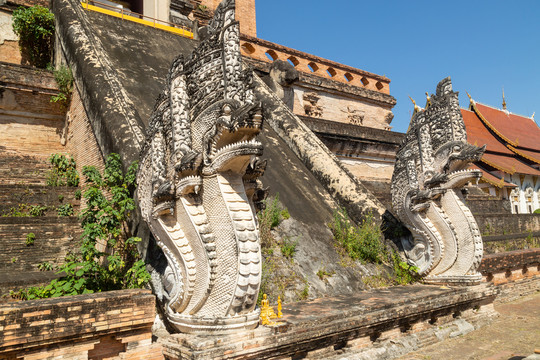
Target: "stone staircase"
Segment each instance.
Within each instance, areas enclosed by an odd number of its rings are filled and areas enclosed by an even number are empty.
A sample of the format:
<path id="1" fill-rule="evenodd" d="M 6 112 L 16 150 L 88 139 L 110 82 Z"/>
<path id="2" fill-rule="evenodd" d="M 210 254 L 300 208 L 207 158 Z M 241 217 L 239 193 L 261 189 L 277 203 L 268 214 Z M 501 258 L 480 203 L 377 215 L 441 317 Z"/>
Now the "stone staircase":
<path id="1" fill-rule="evenodd" d="M 70 252 L 77 250 L 77 241 L 81 232 L 78 216 L 58 216 L 58 207 L 67 204 L 71 204 L 74 210 L 74 215 L 78 214 L 80 206 L 80 200 L 74 199 L 77 188 L 69 187 L 54 187 L 45 185 L 47 172 L 49 167 L 43 158 L 26 156 L 14 156 L 10 160 L 4 153 L 0 165 L 0 233 L 0 295 L 8 294 L 11 289 L 15 291 L 21 288 L 43 284 L 58 276 L 53 269 L 62 264 L 66 255 Z M 28 234 L 34 234 L 34 239 L 32 243 L 27 243 Z M 31 212 L 37 208 L 41 208 L 41 213 Z M 17 170 L 10 173 L 9 169 Z"/>
<path id="2" fill-rule="evenodd" d="M 9 291 L 47 283 L 52 279 L 58 276 L 54 270 L 57 266 L 62 264 L 67 253 L 78 248 L 78 241 L 81 231 L 77 215 L 79 211 L 80 201 L 75 199 L 75 187 L 52 187 L 46 185 L 47 175 L 51 167 L 47 158 L 53 153 L 66 153 L 65 149 L 60 142 L 60 135 L 64 123 L 65 113 L 58 105 L 50 102 L 51 95 L 57 92 L 55 81 L 50 73 L 25 67 L 0 63 L 0 89 L 4 95 L 0 97 L 0 296 L 7 295 Z M 70 203 L 73 207 L 76 216 L 58 216 L 58 206 Z M 27 236 L 34 233 L 34 241 L 27 244 Z M 35 211 L 41 207 L 41 213 Z M 0 301 L 10 300 L 5 297 Z"/>

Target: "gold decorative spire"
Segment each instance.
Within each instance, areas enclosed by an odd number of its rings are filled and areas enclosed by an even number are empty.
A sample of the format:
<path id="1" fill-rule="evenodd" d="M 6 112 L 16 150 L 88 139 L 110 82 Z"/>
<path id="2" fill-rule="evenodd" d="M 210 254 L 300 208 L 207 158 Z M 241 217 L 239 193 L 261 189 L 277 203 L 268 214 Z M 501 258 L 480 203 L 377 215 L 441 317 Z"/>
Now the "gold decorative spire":
<path id="1" fill-rule="evenodd" d="M 502 92 L 502 98 L 503 100 L 502 105 L 504 110 L 507 110 L 507 105 L 505 100 L 504 89 L 503 87 Z"/>
<path id="2" fill-rule="evenodd" d="M 474 101 L 471 96 L 467 91 L 466 93 L 468 97 L 470 102 L 469 106 L 469 110 L 472 110 L 473 104 L 474 106 Z"/>
<path id="3" fill-rule="evenodd" d="M 431 99 L 428 93 L 429 92 L 425 92 L 426 98 L 426 103 L 425 108 L 427 109 L 431 104 Z"/>
<path id="4" fill-rule="evenodd" d="M 414 111 L 413 116 L 414 114 L 414 113 L 419 112 L 421 109 L 416 103 L 414 99 L 413 100 L 411 96 L 409 96 L 410 99 L 414 105 Z"/>

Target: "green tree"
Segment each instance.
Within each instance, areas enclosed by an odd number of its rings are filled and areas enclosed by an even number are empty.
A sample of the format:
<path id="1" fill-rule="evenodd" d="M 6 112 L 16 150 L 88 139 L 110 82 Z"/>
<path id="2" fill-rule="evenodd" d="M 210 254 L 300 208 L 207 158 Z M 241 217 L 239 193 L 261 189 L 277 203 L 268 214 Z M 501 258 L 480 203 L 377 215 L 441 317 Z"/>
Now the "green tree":
<path id="1" fill-rule="evenodd" d="M 53 43 L 55 27 L 54 16 L 48 9 L 38 5 L 26 8 L 20 7 L 13 12 L 13 30 L 19 37 L 19 44 L 23 58 L 27 59 L 31 65 L 41 68 L 46 68 L 51 61 Z"/>
<path id="2" fill-rule="evenodd" d="M 14 295 L 24 299 L 45 298 L 131 288 L 141 288 L 149 281 L 150 277 L 138 253 L 136 245 L 141 239 L 131 236 L 127 222 L 135 208 L 135 203 L 132 196 L 135 186 L 137 163 L 133 163 L 124 175 L 119 154 L 111 154 L 107 159 L 103 174 L 93 166 L 85 166 L 82 172 L 88 186 L 83 196 L 86 201 L 86 206 L 81 214 L 81 218 L 83 230 L 80 253 L 68 255 L 66 262 L 58 271 L 66 273 L 62 278 L 53 281 L 47 286 L 24 290 Z M 101 252 L 100 247 L 106 249 Z"/>

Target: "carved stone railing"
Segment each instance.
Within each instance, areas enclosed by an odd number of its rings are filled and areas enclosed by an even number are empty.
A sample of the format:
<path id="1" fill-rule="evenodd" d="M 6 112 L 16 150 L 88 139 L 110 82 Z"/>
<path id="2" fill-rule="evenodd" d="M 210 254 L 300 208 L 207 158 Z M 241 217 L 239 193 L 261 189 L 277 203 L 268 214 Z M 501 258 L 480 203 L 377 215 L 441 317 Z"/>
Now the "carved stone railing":
<path id="1" fill-rule="evenodd" d="M 386 94 L 390 93 L 389 85 L 390 81 L 388 78 L 355 68 L 290 48 L 257 38 L 242 34 L 241 37 L 241 54 L 250 58 L 264 62 L 269 64 L 276 60 L 281 60 L 290 62 L 298 71 L 326 78 Z"/>

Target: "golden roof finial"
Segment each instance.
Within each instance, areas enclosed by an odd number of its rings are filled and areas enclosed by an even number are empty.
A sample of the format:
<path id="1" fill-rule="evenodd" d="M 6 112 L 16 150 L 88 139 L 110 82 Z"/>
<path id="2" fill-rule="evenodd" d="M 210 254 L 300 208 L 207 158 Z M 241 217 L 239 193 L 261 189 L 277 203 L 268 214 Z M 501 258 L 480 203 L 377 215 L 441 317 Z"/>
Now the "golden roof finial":
<path id="1" fill-rule="evenodd" d="M 532 116 L 531 114 L 531 118 L 534 122 L 535 121 L 534 116 L 535 116 L 535 112 L 533 112 Z"/>
<path id="2" fill-rule="evenodd" d="M 414 111 L 413 116 L 414 114 L 414 113 L 419 112 L 421 109 L 416 103 L 414 99 L 413 100 L 411 96 L 409 96 L 409 98 L 412 102 L 414 105 Z"/>
<path id="3" fill-rule="evenodd" d="M 502 105 L 504 110 L 507 110 L 507 105 L 505 100 L 504 87 L 502 89 L 502 98 L 503 100 Z"/>
<path id="4" fill-rule="evenodd" d="M 470 102 L 469 106 L 469 110 L 473 110 L 474 100 L 473 100 L 471 95 L 467 92 L 466 93 L 468 97 Z"/>
<path id="5" fill-rule="evenodd" d="M 431 99 L 428 93 L 429 92 L 425 92 L 426 98 L 426 103 L 425 108 L 427 109 L 431 104 Z"/>

